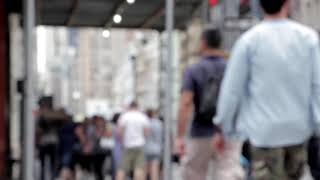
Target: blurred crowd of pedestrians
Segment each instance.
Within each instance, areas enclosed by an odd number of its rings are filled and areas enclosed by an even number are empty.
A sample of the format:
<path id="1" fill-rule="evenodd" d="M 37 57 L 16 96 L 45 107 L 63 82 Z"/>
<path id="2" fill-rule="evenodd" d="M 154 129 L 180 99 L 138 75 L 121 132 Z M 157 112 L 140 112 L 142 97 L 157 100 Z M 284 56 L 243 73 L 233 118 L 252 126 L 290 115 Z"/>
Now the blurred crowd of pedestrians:
<path id="1" fill-rule="evenodd" d="M 163 133 L 162 122 L 156 115 L 156 111 L 149 109 L 145 113 L 139 110 L 137 104 L 133 102 L 126 111 L 121 113 L 116 113 L 110 121 L 100 116 L 94 116 L 90 118 L 85 118 L 83 122 L 79 123 L 74 122 L 72 116 L 67 114 L 63 109 L 54 110 L 50 104 L 40 100 L 37 122 L 37 144 L 38 154 L 41 164 L 40 180 L 52 180 L 58 178 L 62 180 L 74 180 L 76 177 L 76 171 L 81 171 L 89 174 L 93 174 L 96 180 L 103 180 L 108 176 L 112 179 L 122 180 L 127 176 L 143 180 L 147 178 L 151 180 L 158 180 L 160 176 L 160 166 L 162 154 Z"/>

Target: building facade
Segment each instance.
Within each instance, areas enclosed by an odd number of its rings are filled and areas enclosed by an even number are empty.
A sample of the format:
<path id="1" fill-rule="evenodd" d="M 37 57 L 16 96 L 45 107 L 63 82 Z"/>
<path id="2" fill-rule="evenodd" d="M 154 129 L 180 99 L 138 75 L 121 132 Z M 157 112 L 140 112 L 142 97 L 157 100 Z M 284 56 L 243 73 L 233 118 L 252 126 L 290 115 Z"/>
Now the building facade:
<path id="1" fill-rule="evenodd" d="M 40 91 L 43 95 L 50 95 L 54 96 L 56 108 L 61 107 L 65 108 L 70 112 L 77 115 L 78 119 L 87 115 L 91 115 L 98 112 L 94 112 L 93 108 L 87 107 L 97 105 L 96 109 L 103 108 L 103 115 L 108 116 L 113 112 L 121 110 L 133 100 L 137 100 L 143 109 L 159 107 L 159 95 L 158 90 L 159 82 L 159 33 L 153 31 L 111 30 L 111 36 L 108 38 L 102 37 L 103 29 L 80 29 L 60 28 L 42 27 L 45 35 L 40 43 L 40 49 L 45 47 L 46 51 L 43 56 L 38 62 L 43 66 L 39 74 L 41 78 Z"/>

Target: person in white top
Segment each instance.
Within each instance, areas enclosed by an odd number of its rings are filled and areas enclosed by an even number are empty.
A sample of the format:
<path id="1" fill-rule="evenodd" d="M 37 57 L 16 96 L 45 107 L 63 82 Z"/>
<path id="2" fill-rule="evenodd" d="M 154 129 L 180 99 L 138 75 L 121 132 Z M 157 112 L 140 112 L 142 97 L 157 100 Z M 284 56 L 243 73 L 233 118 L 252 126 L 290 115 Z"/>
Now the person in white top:
<path id="1" fill-rule="evenodd" d="M 127 174 L 132 171 L 134 172 L 134 180 L 145 180 L 145 163 L 144 147 L 146 143 L 146 137 L 148 133 L 149 129 L 149 121 L 147 116 L 138 110 L 138 103 L 132 102 L 129 107 L 129 110 L 123 114 L 120 118 L 119 123 L 120 129 L 120 133 L 122 137 L 123 149 L 122 159 L 120 165 L 117 175 L 117 180 L 124 180 L 126 175 Z"/>

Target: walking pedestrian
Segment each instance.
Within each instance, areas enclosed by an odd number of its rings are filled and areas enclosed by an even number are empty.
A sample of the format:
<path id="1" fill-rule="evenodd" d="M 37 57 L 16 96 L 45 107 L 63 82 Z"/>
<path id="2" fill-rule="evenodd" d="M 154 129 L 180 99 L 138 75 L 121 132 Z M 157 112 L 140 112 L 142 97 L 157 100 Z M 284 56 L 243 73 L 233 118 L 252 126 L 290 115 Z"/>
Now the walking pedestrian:
<path id="1" fill-rule="evenodd" d="M 59 142 L 58 146 L 59 158 L 59 179 L 64 180 L 73 180 L 75 175 L 74 172 L 74 164 L 73 157 L 74 149 L 73 149 L 77 142 L 77 138 L 74 132 L 76 127 L 76 123 L 74 123 L 72 115 L 68 115 L 68 117 L 62 128 L 59 131 Z"/>
<path id="2" fill-rule="evenodd" d="M 149 109 L 146 114 L 149 118 L 150 122 L 150 129 L 146 142 L 145 149 L 145 153 L 147 161 L 147 174 L 148 174 L 150 178 L 148 179 L 153 180 L 159 180 L 160 178 L 160 167 L 162 151 L 164 137 L 163 136 L 163 125 L 161 121 L 161 120 L 156 117 L 155 116 L 155 111 L 151 109 Z"/>
<path id="3" fill-rule="evenodd" d="M 112 157 L 112 151 L 114 147 L 114 140 L 113 138 L 111 128 L 110 130 L 109 125 L 103 117 L 98 116 L 95 121 L 95 137 L 92 155 L 93 170 L 96 178 L 96 180 L 104 180 L 105 178 L 106 173 L 104 167 L 105 162 L 110 162 L 109 166 L 108 168 L 109 172 L 108 174 L 112 175 L 113 164 Z"/>
<path id="4" fill-rule="evenodd" d="M 134 180 L 145 180 L 145 159 L 144 148 L 146 141 L 146 137 L 148 133 L 149 129 L 148 130 L 149 124 L 147 116 L 138 110 L 138 104 L 133 101 L 130 105 L 129 110 L 121 115 L 119 122 L 120 129 L 120 133 L 122 137 L 123 145 L 123 152 L 121 160 L 121 164 L 118 171 L 117 176 L 117 180 L 124 180 L 126 176 L 132 171 L 134 172 Z"/>
<path id="5" fill-rule="evenodd" d="M 241 143 L 234 141 L 228 141 L 227 151 L 223 155 L 212 150 L 211 145 L 213 134 L 217 133 L 218 128 L 212 124 L 212 119 L 216 111 L 214 107 L 216 106 L 220 85 L 224 72 L 226 62 L 220 49 L 222 38 L 220 31 L 216 29 L 207 29 L 202 33 L 201 44 L 201 58 L 199 62 L 186 68 L 183 79 L 182 91 L 180 101 L 178 116 L 176 148 L 182 159 L 183 171 L 183 180 L 204 180 L 208 177 L 208 172 L 214 172 L 209 176 L 213 179 L 226 180 L 232 180 L 241 179 L 244 174 L 243 170 L 240 165 L 240 159 Z M 185 143 L 185 137 L 189 120 L 191 117 L 193 106 L 194 108 L 194 116 L 192 117 L 190 137 Z M 209 169 L 210 160 L 212 163 L 213 167 Z"/>
<path id="6" fill-rule="evenodd" d="M 311 135 L 315 132 L 319 132 L 320 114 L 320 64 L 319 41 L 317 33 L 310 28 L 288 19 L 290 0 L 259 0 L 265 13 L 264 20 L 244 34 L 236 43 L 231 55 L 223 82 L 218 105 L 218 112 L 214 122 L 221 127 L 226 138 L 236 134 L 249 139 L 252 146 L 252 171 L 254 180 L 299 180 L 304 172 L 306 161 L 306 144 Z M 223 137 L 219 135 L 214 138 L 215 147 L 223 151 L 224 143 Z"/>
<path id="7" fill-rule="evenodd" d="M 117 169 L 119 168 L 121 160 L 122 151 L 121 134 L 120 129 L 118 123 L 119 125 L 119 119 L 121 115 L 121 113 L 115 113 L 112 119 L 113 127 L 113 129 L 112 127 L 114 141 L 115 141 L 113 152 L 112 154 L 113 158 L 113 166 L 114 164 L 112 179 L 116 179 Z"/>

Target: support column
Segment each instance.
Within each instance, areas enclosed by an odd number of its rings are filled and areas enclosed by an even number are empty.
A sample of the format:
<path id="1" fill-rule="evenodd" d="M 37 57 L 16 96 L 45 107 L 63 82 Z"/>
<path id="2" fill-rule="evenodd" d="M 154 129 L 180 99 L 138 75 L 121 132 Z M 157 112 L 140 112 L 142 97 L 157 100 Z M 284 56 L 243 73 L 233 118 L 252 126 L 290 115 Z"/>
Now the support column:
<path id="1" fill-rule="evenodd" d="M 255 18 L 260 19 L 263 17 L 263 13 L 260 7 L 259 1 L 257 0 L 250 0 L 251 13 Z"/>
<path id="2" fill-rule="evenodd" d="M 5 9 L 5 4 L 4 0 L 0 0 L 0 179 L 5 179 L 5 172 L 6 168 L 5 164 L 6 160 L 6 149 L 7 145 L 6 140 L 6 122 L 7 104 L 6 99 L 8 95 L 7 89 L 7 70 L 8 72 L 7 66 L 7 44 L 6 40 L 8 39 L 6 37 L 7 27 Z"/>
<path id="3" fill-rule="evenodd" d="M 36 83 L 34 83 L 35 57 L 34 55 L 35 39 L 35 0 L 24 0 L 24 29 L 25 27 L 24 36 L 25 63 L 25 79 L 24 94 L 25 100 L 24 109 L 24 115 L 25 119 L 24 126 L 24 131 L 23 164 L 23 175 L 24 180 L 35 180 L 34 174 L 35 150 L 35 121 L 32 112 L 35 103 L 34 94 L 34 87 Z"/>
<path id="4" fill-rule="evenodd" d="M 165 141 L 164 164 L 164 180 L 170 180 L 172 179 L 171 156 L 172 152 L 171 147 L 171 140 L 172 130 L 171 126 L 172 120 L 172 107 L 173 99 L 172 95 L 173 89 L 173 70 L 172 66 L 173 60 L 173 41 L 174 19 L 175 15 L 174 11 L 175 3 L 174 5 L 175 0 L 166 0 L 166 30 L 167 40 L 166 45 L 167 51 L 166 49 L 167 54 L 166 61 L 166 78 L 167 76 L 166 83 L 166 105 L 165 128 Z"/>

